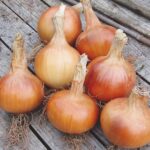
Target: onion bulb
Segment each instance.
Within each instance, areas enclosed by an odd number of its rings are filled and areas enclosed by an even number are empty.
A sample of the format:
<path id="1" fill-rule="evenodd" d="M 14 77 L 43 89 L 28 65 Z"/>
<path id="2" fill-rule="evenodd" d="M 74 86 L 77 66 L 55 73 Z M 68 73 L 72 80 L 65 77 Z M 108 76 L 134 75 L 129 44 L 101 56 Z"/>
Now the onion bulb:
<path id="1" fill-rule="evenodd" d="M 129 97 L 130 98 L 117 98 L 112 101 L 108 102 L 104 107 L 101 114 L 100 119 L 102 129 L 107 138 L 114 144 L 125 148 L 137 148 L 149 143 L 150 141 L 150 110 L 147 102 L 149 97 L 143 96 L 135 92 L 132 92 Z"/>
<path id="2" fill-rule="evenodd" d="M 104 24 L 103 24 L 100 22 L 92 9 L 92 7 L 90 3 L 90 0 L 81 0 L 83 5 L 86 22 L 86 27 L 85 31 L 80 34 L 76 42 L 76 47 L 78 51 L 82 54 L 82 53 L 86 53 L 91 60 L 99 56 L 105 56 L 107 55 L 113 40 L 115 33 L 116 29 L 114 27 Z"/>
<path id="3" fill-rule="evenodd" d="M 87 95 L 83 93 L 83 83 L 85 78 L 86 70 L 87 57 L 88 56 L 84 55 L 81 58 L 80 63 L 77 65 L 73 81 L 72 80 L 72 85 L 70 90 L 64 90 L 57 92 L 54 94 L 52 96 L 49 100 L 47 106 L 47 113 L 48 119 L 52 124 L 55 127 L 61 131 L 66 133 L 73 134 L 79 134 L 87 131 L 93 127 L 96 123 L 98 118 L 99 110 L 99 109 L 94 99 L 91 98 Z"/>
<path id="4" fill-rule="evenodd" d="M 65 11 L 64 26 L 64 28 L 65 36 L 69 44 L 74 44 L 77 38 L 81 32 L 82 28 L 81 25 L 80 17 L 78 13 L 81 6 L 80 5 L 76 7 L 70 7 L 68 6 Z M 57 11 L 58 11 L 59 7 L 60 6 L 53 6 L 46 10 L 41 16 L 38 22 L 38 26 L 37 27 L 38 33 L 41 39 L 44 43 L 48 43 L 52 38 L 55 32 L 55 27 L 54 27 L 52 19 Z M 77 12 L 76 10 L 77 7 Z"/>
<path id="5" fill-rule="evenodd" d="M 11 68 L 8 74 L 1 78 L 0 83 L 0 107 L 6 111 L 6 112 L 15 113 L 24 113 L 29 112 L 38 107 L 40 104 L 44 95 L 44 90 L 42 82 L 35 76 L 31 74 L 27 67 L 27 62 L 25 53 L 24 48 L 24 41 L 22 35 L 18 33 L 13 43 L 13 56 L 12 61 Z"/>
<path id="6" fill-rule="evenodd" d="M 92 95 L 100 100 L 108 101 L 109 100 L 120 97 L 124 97 L 128 96 L 131 92 L 133 87 L 134 87 L 136 80 L 136 76 L 135 71 L 133 67 L 129 62 L 125 60 L 122 54 L 122 50 L 127 41 L 127 37 L 126 34 L 124 34 L 122 30 L 118 29 L 117 31 L 108 55 L 107 56 L 99 57 L 94 60 L 90 63 L 88 67 L 88 71 L 85 83 L 87 89 Z"/>
<path id="7" fill-rule="evenodd" d="M 44 48 L 39 51 L 35 58 L 35 71 L 41 80 L 49 86 L 55 88 L 61 88 L 67 85 L 72 81 L 75 69 L 76 66 L 79 60 L 79 53 L 72 47 L 68 44 L 65 38 L 64 32 L 63 30 L 65 5 L 61 4 L 60 8 L 55 15 L 53 19 L 54 25 L 56 29 L 56 31 L 52 39 Z"/>

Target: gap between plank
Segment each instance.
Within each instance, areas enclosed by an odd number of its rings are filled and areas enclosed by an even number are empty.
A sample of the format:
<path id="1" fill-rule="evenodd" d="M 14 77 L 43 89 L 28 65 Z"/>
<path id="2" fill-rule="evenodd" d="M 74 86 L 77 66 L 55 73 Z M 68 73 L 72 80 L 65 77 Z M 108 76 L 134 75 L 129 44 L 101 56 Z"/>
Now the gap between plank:
<path id="1" fill-rule="evenodd" d="M 133 12 L 134 12 L 139 15 L 148 19 L 150 19 L 150 17 L 147 16 L 143 14 L 143 12 L 135 8 L 135 9 L 131 7 L 129 7 L 129 6 L 122 3 L 118 1 L 113 0 L 113 2 L 128 9 L 132 11 Z"/>
<path id="2" fill-rule="evenodd" d="M 34 126 L 33 128 L 31 124 L 29 127 L 30 129 L 34 134 L 40 141 L 47 149 L 48 150 L 52 150 L 49 146 L 42 138 L 34 128 Z"/>
<path id="3" fill-rule="evenodd" d="M 150 85 L 150 82 L 148 81 L 142 76 L 137 72 L 136 71 L 136 75 L 140 77 L 143 81 Z"/>
<path id="4" fill-rule="evenodd" d="M 42 0 L 40 1 L 43 2 L 46 6 L 51 7 L 48 3 Z"/>
<path id="5" fill-rule="evenodd" d="M 107 142 L 105 142 L 97 135 L 92 131 L 93 136 L 98 140 L 99 140 L 101 144 L 105 147 L 109 146 L 105 143 Z"/>
<path id="6" fill-rule="evenodd" d="M 3 4 L 7 7 L 18 17 L 24 22 L 26 23 L 24 24 L 26 24 L 31 28 L 37 33 L 37 31 L 27 22 L 20 16 L 12 9 L 5 3 L 2 1 Z"/>

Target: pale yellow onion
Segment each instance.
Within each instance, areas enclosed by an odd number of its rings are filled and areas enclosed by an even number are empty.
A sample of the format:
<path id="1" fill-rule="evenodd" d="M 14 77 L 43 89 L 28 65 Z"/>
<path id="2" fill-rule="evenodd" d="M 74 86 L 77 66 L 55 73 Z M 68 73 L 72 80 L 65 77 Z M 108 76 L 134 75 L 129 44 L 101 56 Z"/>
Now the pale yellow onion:
<path id="1" fill-rule="evenodd" d="M 57 12 L 53 19 L 54 24 L 56 29 L 56 33 L 55 33 L 51 42 L 42 49 L 39 52 L 35 58 L 35 71 L 39 78 L 46 84 L 51 87 L 56 88 L 61 88 L 67 85 L 72 81 L 76 65 L 78 63 L 79 59 L 79 53 L 72 47 L 68 44 L 65 38 L 64 31 L 63 32 L 64 17 L 65 5 L 61 5 L 59 10 Z"/>

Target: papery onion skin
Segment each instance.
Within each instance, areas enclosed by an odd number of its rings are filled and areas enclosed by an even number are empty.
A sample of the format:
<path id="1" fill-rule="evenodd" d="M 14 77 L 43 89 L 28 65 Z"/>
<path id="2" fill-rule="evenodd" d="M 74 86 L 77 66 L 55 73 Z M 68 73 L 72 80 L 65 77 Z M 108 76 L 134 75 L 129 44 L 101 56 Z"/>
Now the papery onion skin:
<path id="1" fill-rule="evenodd" d="M 89 64 L 88 68 L 87 77 L 86 75 L 85 85 L 89 93 L 93 96 L 99 100 L 104 101 L 108 101 L 115 98 L 122 97 L 127 97 L 131 92 L 133 87 L 134 87 L 136 80 L 136 75 L 134 67 L 127 61 L 124 58 L 122 54 L 122 50 L 127 41 L 127 37 L 126 34 L 124 34 L 122 30 L 118 29 L 116 32 L 112 45 L 109 52 L 107 56 L 99 57 L 95 59 Z"/>
<path id="2" fill-rule="evenodd" d="M 42 99 L 44 95 L 44 87 L 42 82 L 35 76 L 30 73 L 27 67 L 27 61 L 25 52 L 24 47 L 24 41 L 23 36 L 19 33 L 18 33 L 13 43 L 13 53 L 11 65 L 11 68 L 9 72 L 1 78 L 0 83 L 0 107 L 6 111 L 6 112 L 13 113 L 26 113 L 31 111 L 38 107 L 42 101 Z"/>
<path id="3" fill-rule="evenodd" d="M 74 73 L 75 67 L 79 60 L 79 55 L 77 51 L 68 45 L 63 45 L 59 47 L 56 47 L 52 45 L 47 45 L 46 47 L 40 50 L 35 59 L 35 71 L 39 78 L 47 85 L 54 88 L 62 88 L 68 85 L 72 80 Z M 57 52 L 56 50 L 57 48 Z"/>
<path id="4" fill-rule="evenodd" d="M 108 26 L 102 25 L 100 26 L 96 26 L 87 30 L 86 30 L 82 33 L 81 33 L 76 42 L 76 47 L 80 54 L 86 53 L 88 55 L 89 59 L 93 60 L 95 58 L 99 56 L 106 56 L 108 53 L 113 40 L 116 29 L 115 29 L 111 27 L 109 28 Z"/>
<path id="5" fill-rule="evenodd" d="M 73 44 L 75 43 L 76 39 L 79 35 L 80 34 L 82 29 L 81 26 L 80 16 L 78 14 L 72 7 L 67 7 L 65 13 L 64 29 L 66 40 L 67 38 L 68 43 Z M 52 38 L 55 32 L 55 27 L 54 27 L 52 19 L 56 12 L 58 11 L 59 7 L 60 6 L 54 6 L 50 8 L 42 14 L 38 22 L 38 26 L 37 28 L 39 35 L 41 39 L 44 43 L 48 43 Z"/>
<path id="6" fill-rule="evenodd" d="M 11 72 L 5 76 L 0 80 L 0 107 L 7 112 L 12 113 L 26 113 L 31 111 L 38 107 L 42 101 L 42 99 L 44 95 L 43 86 L 40 80 L 33 75 L 27 70 L 18 69 L 17 71 L 13 72 Z"/>
<path id="7" fill-rule="evenodd" d="M 35 58 L 35 71 L 39 78 L 50 87 L 59 89 L 64 87 L 70 84 L 73 78 L 75 68 L 79 60 L 79 53 L 72 47 L 67 43 L 64 33 L 63 29 L 64 19 L 64 11 L 61 12 L 61 9 L 64 9 L 64 6 L 60 6 L 60 8 L 53 19 L 54 24 L 56 28 L 56 31 L 54 35 L 52 40 L 42 49 L 39 51 Z M 59 13 L 60 12 L 60 14 L 57 14 Z"/>
<path id="8" fill-rule="evenodd" d="M 54 126 L 61 131 L 66 133 L 73 134 L 80 134 L 87 131 L 93 127 L 96 123 L 98 118 L 99 109 L 94 100 L 93 100 L 88 96 L 84 94 L 78 96 L 78 97 L 73 95 L 70 91 L 64 90 L 54 94 L 50 99 L 47 106 L 47 115 L 49 120 L 52 124 Z"/>
<path id="9" fill-rule="evenodd" d="M 136 80 L 136 75 L 134 71 L 134 67 L 126 61 L 125 63 L 121 61 L 118 61 L 118 59 L 114 60 L 108 60 L 107 57 L 101 57 L 94 60 L 90 63 L 88 67 L 88 71 L 85 82 L 86 87 L 89 92 L 95 97 L 102 101 L 108 101 L 115 98 L 120 97 L 128 97 L 131 92 L 131 91 L 135 84 Z"/>
<path id="10" fill-rule="evenodd" d="M 112 143 L 121 147 L 128 148 L 137 148 L 149 143 L 150 141 L 150 111 L 147 104 L 144 101 L 145 98 L 137 97 L 134 99 L 138 101 L 137 102 L 132 104 L 133 105 L 129 104 L 129 99 L 127 98 L 118 98 L 111 101 L 106 104 L 103 109 L 100 117 L 101 127 L 103 131 L 106 136 Z"/>
<path id="11" fill-rule="evenodd" d="M 84 13 L 86 22 L 86 27 L 84 31 L 79 36 L 76 42 L 76 47 L 78 51 L 82 54 L 84 53 L 88 55 L 88 58 L 92 60 L 99 56 L 106 56 L 108 53 L 112 43 L 116 30 L 114 27 L 107 25 L 103 24 L 100 22 L 92 8 L 92 6 L 90 2 L 90 0 L 81 0 L 84 9 Z"/>

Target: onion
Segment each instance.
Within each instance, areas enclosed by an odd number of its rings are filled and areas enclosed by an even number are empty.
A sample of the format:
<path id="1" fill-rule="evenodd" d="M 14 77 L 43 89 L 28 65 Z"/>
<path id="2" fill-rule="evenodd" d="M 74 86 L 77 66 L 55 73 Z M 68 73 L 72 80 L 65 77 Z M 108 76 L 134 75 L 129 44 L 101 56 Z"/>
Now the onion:
<path id="1" fill-rule="evenodd" d="M 126 34 L 124 34 L 122 30 L 118 29 L 116 32 L 116 34 L 109 53 L 107 56 L 99 57 L 91 62 L 88 67 L 88 71 L 85 83 L 87 89 L 92 95 L 100 100 L 108 101 L 109 100 L 120 97 L 124 97 L 128 96 L 131 92 L 131 91 L 135 84 L 136 80 L 136 76 L 135 71 L 133 67 L 130 63 L 126 61 L 122 55 L 122 50 L 127 41 L 127 37 Z"/>
<path id="2" fill-rule="evenodd" d="M 72 84 L 71 89 L 69 90 L 64 90 L 57 92 L 54 94 L 52 96 L 49 100 L 47 107 L 47 115 L 49 120 L 52 124 L 55 127 L 61 131 L 66 133 L 75 134 L 79 134 L 87 131 L 93 127 L 95 125 L 98 118 L 99 110 L 97 105 L 94 99 L 91 98 L 87 95 L 83 93 L 83 84 L 86 72 L 86 70 L 87 56 L 83 55 L 81 58 L 80 62 L 77 66 L 74 78 Z"/>
<path id="3" fill-rule="evenodd" d="M 81 32 L 81 23 L 79 13 L 80 5 L 76 6 L 78 7 L 69 7 L 69 6 L 67 7 L 65 12 L 64 27 L 65 36 L 69 44 L 74 44 L 77 38 Z M 44 43 L 48 43 L 52 38 L 55 32 L 55 27 L 54 27 L 52 19 L 56 12 L 58 11 L 59 7 L 60 6 L 54 6 L 52 7 L 51 7 L 42 14 L 38 22 L 38 24 L 37 28 L 39 35 L 41 39 Z M 77 12 L 76 9 L 76 8 L 77 8 Z"/>
<path id="4" fill-rule="evenodd" d="M 82 53 L 86 53 L 90 59 L 93 59 L 99 56 L 106 56 L 109 50 L 112 43 L 112 41 L 114 37 L 116 29 L 114 27 L 107 25 L 103 24 L 100 22 L 92 9 L 92 7 L 90 3 L 90 0 L 81 0 L 84 8 L 84 12 L 86 21 L 86 27 L 85 31 L 81 33 L 76 42 L 76 47 L 78 51 L 82 54 Z"/>
<path id="5" fill-rule="evenodd" d="M 24 41 L 22 35 L 18 33 L 13 44 L 13 56 L 12 60 L 11 69 L 8 74 L 1 78 L 0 83 L 0 107 L 6 111 L 12 113 L 24 113 L 29 112 L 36 108 L 36 107 L 40 105 L 41 102 L 44 95 L 44 91 L 42 82 L 35 76 L 28 71 L 27 67 L 26 56 L 24 50 Z"/>
<path id="6" fill-rule="evenodd" d="M 62 5 L 56 14 L 53 20 L 56 30 L 56 32 L 53 37 L 53 39 L 49 42 L 47 46 L 40 50 L 35 58 L 35 71 L 41 80 L 49 86 L 55 88 L 61 88 L 67 85 L 72 81 L 75 69 L 76 66 L 79 60 L 79 53 L 72 47 L 68 44 L 65 38 L 63 27 L 64 17 L 65 5 Z"/>
<path id="7" fill-rule="evenodd" d="M 150 142 L 150 110 L 148 107 L 148 98 L 145 96 L 140 95 L 134 92 L 132 92 L 129 97 L 130 98 L 120 98 L 114 99 L 114 100 L 107 103 L 104 107 L 101 114 L 100 120 L 102 129 L 107 138 L 114 144 L 125 148 L 135 148 L 140 147 Z"/>

